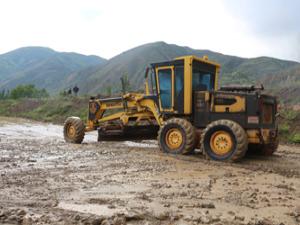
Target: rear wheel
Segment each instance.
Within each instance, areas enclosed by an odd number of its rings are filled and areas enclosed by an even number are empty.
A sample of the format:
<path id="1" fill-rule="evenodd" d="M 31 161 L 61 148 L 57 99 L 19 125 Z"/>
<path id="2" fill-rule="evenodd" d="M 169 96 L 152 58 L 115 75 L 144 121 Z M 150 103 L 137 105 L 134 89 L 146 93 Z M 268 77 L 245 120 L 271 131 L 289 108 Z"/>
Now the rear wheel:
<path id="1" fill-rule="evenodd" d="M 64 124 L 64 137 L 65 141 L 71 143 L 75 143 L 79 144 L 83 141 L 85 133 L 85 126 L 83 122 L 80 118 L 76 117 L 68 117 Z"/>
<path id="2" fill-rule="evenodd" d="M 184 119 L 178 118 L 173 118 L 168 120 L 167 120 L 165 124 L 161 127 L 158 133 L 158 143 L 161 150 L 167 153 L 176 154 L 188 154 L 193 152 L 195 145 L 195 130 L 192 124 L 188 121 Z"/>
<path id="3" fill-rule="evenodd" d="M 201 139 L 201 147 L 206 158 L 221 161 L 226 161 L 235 162 L 241 159 L 245 154 L 247 150 L 248 144 L 248 139 L 245 131 L 240 125 L 233 121 L 227 120 L 219 120 L 215 121 L 208 125 L 202 134 Z"/>

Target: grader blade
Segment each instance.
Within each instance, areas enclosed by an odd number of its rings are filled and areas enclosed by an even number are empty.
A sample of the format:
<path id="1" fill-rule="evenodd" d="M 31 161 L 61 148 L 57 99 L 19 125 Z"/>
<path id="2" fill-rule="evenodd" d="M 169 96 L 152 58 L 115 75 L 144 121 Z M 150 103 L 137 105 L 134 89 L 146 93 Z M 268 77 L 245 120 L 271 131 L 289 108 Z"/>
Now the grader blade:
<path id="1" fill-rule="evenodd" d="M 152 139 L 156 139 L 158 134 L 159 126 L 155 125 L 140 125 L 138 126 L 134 126 L 114 127 L 107 127 L 98 129 L 98 141 L 111 140 L 117 141 L 130 140 L 139 140 Z"/>

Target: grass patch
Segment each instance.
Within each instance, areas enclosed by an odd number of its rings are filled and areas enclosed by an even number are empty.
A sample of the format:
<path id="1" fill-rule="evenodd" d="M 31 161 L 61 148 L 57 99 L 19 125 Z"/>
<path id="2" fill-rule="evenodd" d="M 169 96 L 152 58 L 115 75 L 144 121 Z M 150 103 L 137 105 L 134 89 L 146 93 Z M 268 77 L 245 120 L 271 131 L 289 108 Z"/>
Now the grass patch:
<path id="1" fill-rule="evenodd" d="M 295 133 L 297 134 L 293 134 L 289 139 L 289 141 L 296 144 L 300 144 L 300 133 Z"/>

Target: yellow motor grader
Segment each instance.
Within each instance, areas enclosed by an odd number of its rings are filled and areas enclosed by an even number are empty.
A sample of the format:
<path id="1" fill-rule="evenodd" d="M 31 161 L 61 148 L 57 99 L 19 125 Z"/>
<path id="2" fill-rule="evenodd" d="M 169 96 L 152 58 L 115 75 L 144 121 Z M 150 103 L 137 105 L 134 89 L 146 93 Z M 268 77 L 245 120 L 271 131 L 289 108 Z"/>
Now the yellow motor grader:
<path id="1" fill-rule="evenodd" d="M 278 148 L 278 133 L 276 121 L 277 109 L 277 98 L 263 93 L 263 87 L 259 88 L 252 86 L 230 86 L 218 88 L 218 79 L 220 72 L 220 65 L 210 60 L 205 56 L 201 58 L 194 56 L 182 56 L 166 62 L 153 63 L 146 69 L 145 80 L 145 93 L 123 93 L 122 97 L 104 99 L 91 97 L 89 101 L 89 108 L 88 119 L 86 124 L 77 117 L 69 117 L 64 123 L 64 137 L 67 142 L 76 143 L 82 143 L 86 131 L 98 130 L 99 134 L 98 140 L 102 141 L 102 137 L 124 137 L 130 139 L 150 132 L 156 134 L 159 147 L 164 152 L 174 154 L 189 154 L 199 147 L 208 159 L 234 162 L 240 160 L 248 150 L 254 149 L 265 155 L 271 155 Z"/>

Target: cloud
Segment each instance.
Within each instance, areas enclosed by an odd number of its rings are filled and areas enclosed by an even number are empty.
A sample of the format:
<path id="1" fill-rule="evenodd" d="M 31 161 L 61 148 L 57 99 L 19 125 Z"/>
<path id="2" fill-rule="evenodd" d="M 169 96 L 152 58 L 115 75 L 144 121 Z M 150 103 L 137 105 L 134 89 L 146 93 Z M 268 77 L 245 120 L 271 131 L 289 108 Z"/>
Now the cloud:
<path id="1" fill-rule="evenodd" d="M 251 29 L 259 35 L 273 36 L 274 35 L 279 36 L 283 36 L 296 34 L 300 33 L 300 15 L 299 11 L 300 7 L 300 1 L 294 0 L 253 0 L 246 0 L 242 1 L 238 0 L 225 0 L 225 5 L 231 14 L 232 14 L 243 20 L 247 24 L 249 25 Z"/>
<path id="2" fill-rule="evenodd" d="M 248 57 L 264 55 L 289 59 L 295 59 L 296 51 L 292 52 L 290 45 L 294 46 L 299 43 L 295 34 L 300 30 L 297 24 L 299 17 L 296 11 L 299 7 L 300 1 L 264 0 L 220 0 L 208 1 L 190 0 L 186 1 L 178 0 L 154 0 L 150 1 L 132 0 L 62 0 L 29 0 L 23 1 L 11 0 L 9 1 L 0 1 L 0 17 L 1 37 L 0 54 L 22 46 L 34 45 L 47 46 L 60 51 L 74 51 L 86 54 L 95 54 L 108 58 L 138 45 L 156 41 L 163 41 L 199 49 L 208 49 L 226 54 Z"/>
<path id="3" fill-rule="evenodd" d="M 224 5 L 227 11 L 238 20 L 244 23 L 252 34 L 254 36 L 269 46 L 269 51 L 272 55 L 283 58 L 288 58 L 300 61 L 299 57 L 300 17 L 299 8 L 300 10 L 300 1 L 294 0 L 245 0 L 241 1 L 239 0 L 224 0 Z"/>

